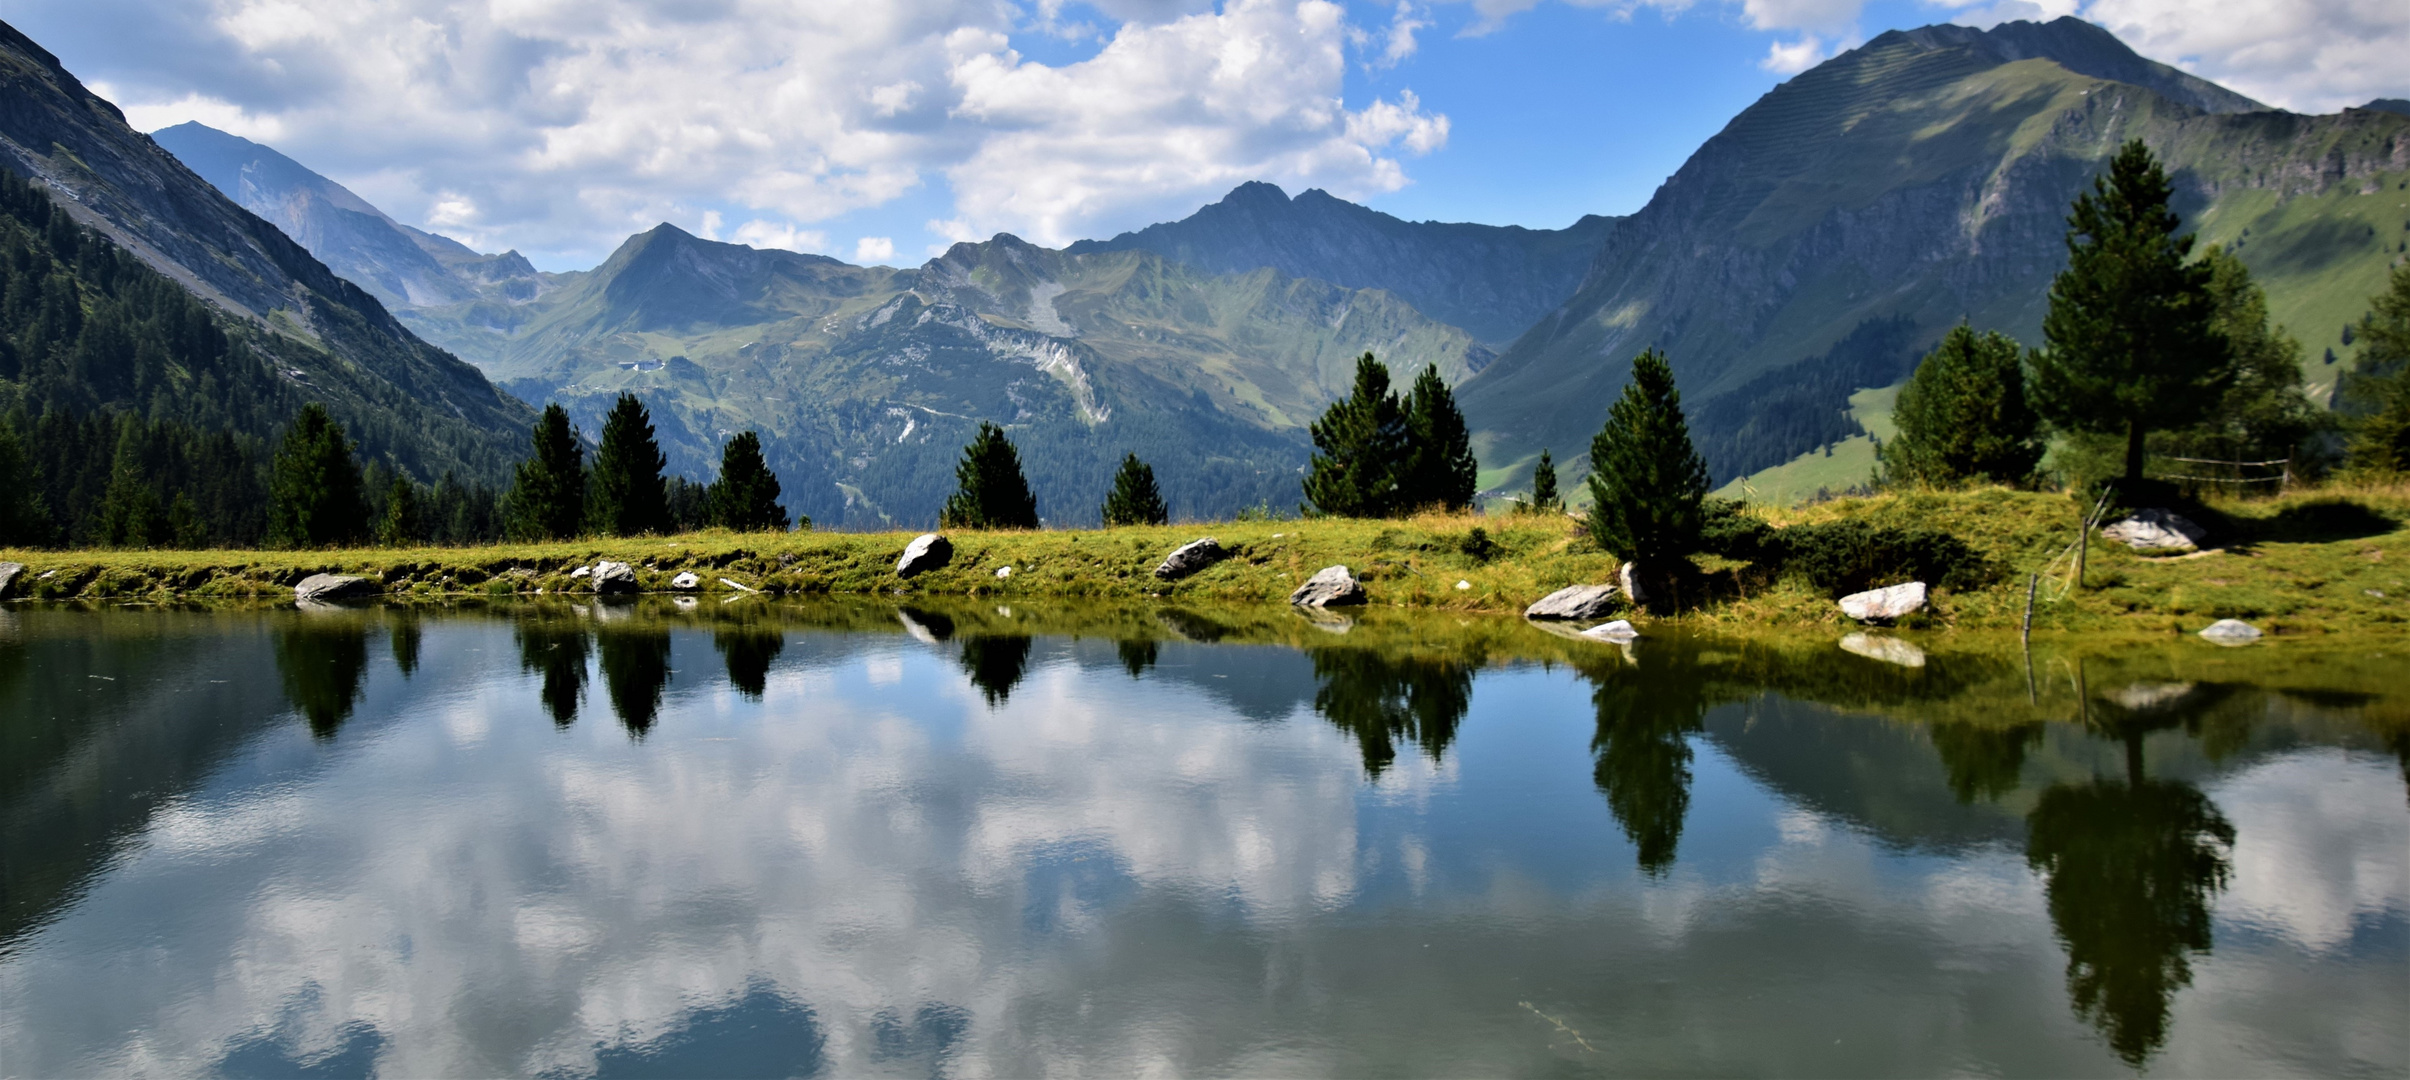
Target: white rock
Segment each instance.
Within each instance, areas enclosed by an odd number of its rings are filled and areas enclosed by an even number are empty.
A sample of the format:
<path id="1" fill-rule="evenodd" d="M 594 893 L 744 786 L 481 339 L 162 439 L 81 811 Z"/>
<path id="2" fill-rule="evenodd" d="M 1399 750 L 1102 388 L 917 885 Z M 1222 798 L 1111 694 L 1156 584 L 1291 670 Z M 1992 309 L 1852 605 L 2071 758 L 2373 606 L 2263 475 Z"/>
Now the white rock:
<path id="1" fill-rule="evenodd" d="M 1165 580 L 1175 580 L 1197 572 L 1227 557 L 1228 553 L 1214 537 L 1204 537 L 1183 545 L 1168 554 L 1152 572 L 1155 577 Z"/>
<path id="2" fill-rule="evenodd" d="M 2102 529 L 2102 536 L 2111 541 L 2123 543 L 2136 551 L 2177 551 L 2195 549 L 2207 536 L 2207 531 L 2186 518 L 2165 509 L 2142 509 Z"/>
<path id="3" fill-rule="evenodd" d="M 722 577 L 718 579 L 720 583 L 733 589 L 749 593 L 759 591 L 729 578 Z"/>
<path id="4" fill-rule="evenodd" d="M 1927 600 L 1927 586 L 1920 581 L 1902 584 L 1849 595 L 1840 599 L 1837 604 L 1850 617 L 1867 622 L 1889 622 L 1924 608 Z"/>
<path id="5" fill-rule="evenodd" d="M 6 599 L 12 592 L 18 579 L 26 569 L 24 564 L 16 562 L 0 562 L 0 599 Z"/>
<path id="6" fill-rule="evenodd" d="M 1000 579 L 1009 578 L 1013 572 L 1013 568 L 1008 565 L 999 567 L 994 573 L 994 577 Z"/>
<path id="7" fill-rule="evenodd" d="M 1527 619 L 1562 619 L 1586 621 L 1601 618 L 1613 610 L 1619 590 L 1615 584 L 1569 586 L 1552 593 L 1531 604 L 1524 613 Z"/>
<path id="8" fill-rule="evenodd" d="M 2198 635 L 2216 644 L 2231 646 L 2247 645 L 2262 637 L 2262 631 L 2247 623 L 2233 619 L 2224 619 L 2216 622 L 2200 631 Z"/>
<path id="9" fill-rule="evenodd" d="M 590 573 L 592 568 L 584 566 L 580 566 L 572 571 L 569 576 L 574 579 L 587 577 Z"/>
<path id="10" fill-rule="evenodd" d="M 1844 651 L 1879 661 L 1912 668 L 1922 668 L 1928 659 L 1922 649 L 1911 643 L 1894 637 L 1853 632 L 1841 639 L 1838 644 Z"/>
<path id="11" fill-rule="evenodd" d="M 295 586 L 295 599 L 300 602 L 322 602 L 369 597 L 379 594 L 382 590 L 379 584 L 363 577 L 343 575 L 318 574 L 307 577 Z"/>
<path id="12" fill-rule="evenodd" d="M 1628 561 L 1621 564 L 1618 570 L 1618 581 L 1624 595 L 1636 606 L 1643 606 L 1647 603 L 1646 594 L 1640 583 L 1636 562 Z"/>
<path id="13" fill-rule="evenodd" d="M 690 591 L 699 588 L 702 582 L 699 576 L 690 571 L 684 571 L 673 577 L 670 584 L 673 589 L 684 591 Z"/>
<path id="14" fill-rule="evenodd" d="M 917 537 L 908 544 L 897 564 L 896 571 L 899 577 L 909 578 L 921 573 L 942 568 L 950 564 L 954 552 L 951 542 L 938 533 L 929 533 Z"/>
<path id="15" fill-rule="evenodd" d="M 1322 607 L 1366 603 L 1366 592 L 1345 565 L 1334 565 L 1318 572 L 1297 588 L 1290 597 L 1290 604 L 1311 607 Z"/>
<path id="16" fill-rule="evenodd" d="M 1467 580 L 1460 579 L 1454 586 L 1458 591 L 1466 591 L 1472 588 L 1471 583 Z"/>
<path id="17" fill-rule="evenodd" d="M 594 565 L 592 576 L 594 591 L 603 594 L 622 594 L 637 592 L 638 586 L 634 568 L 627 563 L 602 561 Z"/>
<path id="18" fill-rule="evenodd" d="M 1591 628 L 1582 632 L 1583 637 L 1612 642 L 1629 642 L 1639 636 L 1637 631 L 1628 620 L 1617 619 Z"/>

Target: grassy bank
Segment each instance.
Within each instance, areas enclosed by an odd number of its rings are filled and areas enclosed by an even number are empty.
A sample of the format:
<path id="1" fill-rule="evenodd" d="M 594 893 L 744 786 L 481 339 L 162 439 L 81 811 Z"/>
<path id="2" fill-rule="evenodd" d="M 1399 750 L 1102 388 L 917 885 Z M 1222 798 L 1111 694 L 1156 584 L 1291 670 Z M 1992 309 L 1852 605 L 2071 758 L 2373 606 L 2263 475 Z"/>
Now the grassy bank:
<path id="1" fill-rule="evenodd" d="M 576 594 L 584 585 L 569 572 L 603 558 L 631 563 L 646 591 L 668 591 L 673 575 L 694 570 L 708 593 L 737 593 L 723 579 L 772 594 L 1278 602 L 1315 570 L 1344 563 L 1364 582 L 1374 605 L 1508 613 L 1565 584 L 1611 581 L 1616 564 L 1564 518 L 1429 515 L 1401 521 L 1328 520 L 1248 521 L 1092 530 L 950 533 L 958 551 L 951 567 L 903 581 L 892 572 L 908 533 L 688 534 L 674 537 L 469 547 L 291 551 L 0 551 L 0 556 L 29 566 L 25 591 L 38 598 L 126 601 L 225 598 L 283 599 L 303 576 L 333 571 L 374 577 L 398 599 Z M 1776 525 L 1849 519 L 1946 529 L 1975 547 L 1988 562 L 1988 585 L 1939 592 L 1916 626 L 2013 628 L 2023 613 L 2026 574 L 2045 571 L 2034 624 L 2040 631 L 2189 631 L 2220 617 L 2245 618 L 2280 633 L 2404 627 L 2410 608 L 2410 485 L 2309 491 L 2271 499 L 2211 503 L 2201 515 L 2212 530 L 2208 551 L 2181 557 L 2146 557 L 2095 539 L 2087 554 L 2087 588 L 2072 589 L 2068 548 L 2083 508 L 2065 494 L 2004 491 L 1887 494 L 1764 512 Z M 1843 621 L 1828 595 L 1766 568 L 1702 557 L 1703 585 L 1677 619 L 1710 625 L 1830 625 Z M 1233 557 L 1180 583 L 1158 582 L 1149 571 L 1172 548 L 1204 534 L 1217 537 Z"/>

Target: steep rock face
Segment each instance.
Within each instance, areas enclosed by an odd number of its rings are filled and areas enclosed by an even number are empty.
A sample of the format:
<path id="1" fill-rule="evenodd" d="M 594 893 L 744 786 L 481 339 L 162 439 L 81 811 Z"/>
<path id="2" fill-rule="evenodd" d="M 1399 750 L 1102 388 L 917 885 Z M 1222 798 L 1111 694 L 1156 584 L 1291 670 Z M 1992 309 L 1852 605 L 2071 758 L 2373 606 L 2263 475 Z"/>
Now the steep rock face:
<path id="1" fill-rule="evenodd" d="M 414 337 L 373 297 L 340 277 L 268 222 L 233 203 L 156 144 L 127 126 L 118 108 L 92 94 L 47 52 L 6 24 L 0 24 L 0 165 L 40 186 L 80 224 L 97 230 L 156 270 L 222 310 L 262 375 L 287 384 L 270 398 L 291 403 L 322 400 L 373 455 L 389 457 L 429 481 L 446 468 L 500 480 L 534 418 L 531 409 L 495 389 L 476 369 Z"/>
<path id="2" fill-rule="evenodd" d="M 1102 241 L 1081 241 L 1065 249 L 1072 254 L 1126 250 L 1149 250 L 1173 261 L 1213 274 L 1245 273 L 1260 268 L 1347 287 L 1385 289 L 1432 318 L 1468 330 L 1477 340 L 1494 345 L 1508 342 L 1571 295 L 1616 219 L 1591 214 L 1562 231 L 1461 223 L 1409 222 L 1310 189 L 1292 199 L 1272 183 L 1250 182 L 1182 221 L 1159 224 Z"/>
<path id="3" fill-rule="evenodd" d="M 402 225 L 349 190 L 272 149 L 193 121 L 153 132 L 152 139 L 233 201 L 273 224 L 343 278 L 359 285 L 392 309 L 438 306 L 482 299 L 507 301 L 533 299 L 549 281 L 515 252 L 484 256 L 451 239 Z"/>
<path id="4" fill-rule="evenodd" d="M 1938 335 L 1961 318 L 2035 342 L 2051 276 L 2063 265 L 2066 208 L 2126 138 L 2143 138 L 2168 162 L 2181 190 L 2179 208 L 2213 241 L 2233 242 L 2261 279 L 2281 320 L 2311 313 L 2339 278 L 2364 297 L 2380 279 L 2392 245 L 2350 216 L 2378 209 L 2358 193 L 2393 187 L 2410 160 L 2410 121 L 2358 109 L 2327 118 L 2268 112 L 2207 113 L 2149 88 L 2080 75 L 2052 58 L 2008 59 L 2046 44 L 2100 71 L 2117 68 L 2097 48 L 2110 38 L 2084 27 L 2009 25 L 1989 33 L 1948 26 L 1885 34 L 1780 86 L 1734 119 L 1610 236 L 1577 295 L 1530 330 L 1460 392 L 1492 477 L 1518 473 L 1541 447 L 1586 447 L 1640 349 L 1663 347 L 1673 363 L 1718 481 L 1791 458 L 1830 436 L 1783 423 L 1769 408 L 1836 415 L 1852 390 L 1897 382 Z M 2225 109 L 2251 104 L 2195 88 L 2167 70 L 2142 74 Z"/>

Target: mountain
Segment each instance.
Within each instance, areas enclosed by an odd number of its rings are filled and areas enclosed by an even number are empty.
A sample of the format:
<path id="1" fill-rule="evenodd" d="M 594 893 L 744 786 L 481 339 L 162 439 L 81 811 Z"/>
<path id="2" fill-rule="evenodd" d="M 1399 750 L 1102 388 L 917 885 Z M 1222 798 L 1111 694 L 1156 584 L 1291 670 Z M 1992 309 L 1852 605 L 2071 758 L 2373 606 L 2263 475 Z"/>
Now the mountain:
<path id="1" fill-rule="evenodd" d="M 445 471 L 498 482 L 518 453 L 534 412 L 490 384 L 475 368 L 415 338 L 373 297 L 339 277 L 271 224 L 236 205 L 125 121 L 116 107 L 92 94 L 51 55 L 8 25 L 0 23 L 0 168 L 32 183 L 26 206 L 11 205 L 12 250 L 53 262 L 58 316 L 29 322 L 21 331 L 46 345 L 0 383 L 0 408 L 127 411 L 162 418 L 232 424 L 249 436 L 267 436 L 306 401 L 321 401 L 345 424 L 366 452 L 431 481 Z M 158 292 L 169 280 L 205 305 Z M 135 258 L 127 262 L 87 243 L 86 235 Z"/>
<path id="2" fill-rule="evenodd" d="M 1291 198 L 1276 185 L 1251 181 L 1181 221 L 1159 224 L 1101 241 L 1080 241 L 1065 249 L 1073 254 L 1143 249 L 1210 274 L 1243 273 L 1261 268 L 1350 287 L 1385 289 L 1434 319 L 1466 329 L 1482 342 L 1498 346 L 1510 341 L 1573 294 L 1616 218 L 1588 214 L 1567 229 L 1545 230 L 1463 223 L 1408 222 L 1313 189 Z"/>
<path id="3" fill-rule="evenodd" d="M 590 432 L 618 391 L 637 391 L 653 408 L 673 468 L 704 476 L 716 465 L 719 441 L 736 430 L 760 430 L 794 508 L 825 524 L 929 524 L 953 483 L 953 463 L 980 419 L 1009 425 L 1048 521 L 1091 521 L 1122 453 L 1133 450 L 1154 464 L 1175 515 L 1220 517 L 1257 503 L 1291 507 L 1307 451 L 1303 427 L 1349 385 L 1356 356 L 1374 350 L 1404 378 L 1428 362 L 1454 383 L 1473 374 L 1493 356 L 1465 331 L 1428 318 L 1395 296 L 1261 270 L 1209 275 L 1142 250 L 1069 254 L 1006 236 L 956 246 L 918 268 L 855 267 L 827 257 L 707 241 L 665 224 L 630 239 L 593 271 L 558 275 L 546 295 L 525 304 L 468 303 L 407 313 L 424 334 L 480 356 L 487 371 L 528 400 L 561 400 Z"/>
<path id="4" fill-rule="evenodd" d="M 1708 140 L 1639 212 L 1615 225 L 1574 297 L 1539 321 L 1460 391 L 1490 483 L 1512 486 L 1543 446 L 1563 460 L 1585 451 L 1637 353 L 1652 345 L 1668 352 L 1717 481 L 1740 476 L 1860 433 L 1846 412 L 1853 391 L 1896 384 L 1947 327 L 1963 318 L 2037 344 L 2050 279 L 2063 265 L 2066 209 L 2124 140 L 2141 137 L 2166 161 L 2179 190 L 2178 209 L 2206 241 L 2233 246 L 2268 292 L 2273 316 L 2303 334 L 2314 386 L 2330 389 L 2340 365 L 2325 364 L 2321 346 L 2365 305 L 2400 247 L 2403 214 L 2397 192 L 2410 169 L 2410 118 L 2364 109 L 2317 117 L 2278 112 L 2133 54 L 2104 31 L 2074 19 L 2004 24 L 1987 32 L 1952 25 L 1886 33 L 1775 88 Z"/>
<path id="5" fill-rule="evenodd" d="M 340 276 L 362 287 L 390 308 L 437 306 L 481 299 L 530 300 L 547 286 L 547 279 L 515 251 L 494 255 L 480 254 L 454 240 L 402 225 L 347 189 L 269 148 L 194 121 L 152 132 L 153 140 L 239 205 L 277 226 Z"/>

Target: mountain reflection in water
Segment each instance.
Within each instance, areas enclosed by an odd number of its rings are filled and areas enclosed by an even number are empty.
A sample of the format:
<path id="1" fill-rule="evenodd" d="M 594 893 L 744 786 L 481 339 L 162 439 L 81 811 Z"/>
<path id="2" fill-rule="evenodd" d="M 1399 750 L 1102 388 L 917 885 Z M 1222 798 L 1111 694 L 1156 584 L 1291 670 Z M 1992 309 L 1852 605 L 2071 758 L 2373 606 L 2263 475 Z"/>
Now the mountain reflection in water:
<path id="1" fill-rule="evenodd" d="M 1372 611 L 1318 623 L 1277 608 L 781 605 L 750 599 L 722 605 L 540 603 L 464 611 L 98 612 L 19 606 L 0 611 L 0 903 L 0 1065 L 11 1075 L 165 1072 L 567 1076 L 1105 1072 L 1377 1073 L 1672 1072 L 2394 1072 L 2410 1066 L 2397 1006 L 2410 995 L 2410 712 L 2386 644 L 2290 642 L 2224 651 L 2187 641 L 2039 647 L 2031 660 L 1980 640 L 1648 637 L 1624 647 L 1568 639 L 1510 620 Z M 595 684 L 610 711 L 603 724 L 576 724 Z"/>

